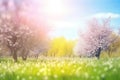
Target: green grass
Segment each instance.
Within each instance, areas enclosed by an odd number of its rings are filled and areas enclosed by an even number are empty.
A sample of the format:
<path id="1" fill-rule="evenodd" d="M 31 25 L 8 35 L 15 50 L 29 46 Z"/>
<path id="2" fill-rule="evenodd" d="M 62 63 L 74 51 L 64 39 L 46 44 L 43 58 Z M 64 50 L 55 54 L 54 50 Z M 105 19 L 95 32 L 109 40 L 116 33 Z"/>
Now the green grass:
<path id="1" fill-rule="evenodd" d="M 14 63 L 12 59 L 6 59 L 1 58 L 0 61 L 0 80 L 120 80 L 120 58 L 104 59 L 96 60 L 98 59 L 94 59 L 88 58 L 90 59 L 71 58 L 39 58 L 38 60 L 32 59 L 28 59 L 28 60 L 24 62 L 22 60 L 18 61 L 20 62 Z"/>

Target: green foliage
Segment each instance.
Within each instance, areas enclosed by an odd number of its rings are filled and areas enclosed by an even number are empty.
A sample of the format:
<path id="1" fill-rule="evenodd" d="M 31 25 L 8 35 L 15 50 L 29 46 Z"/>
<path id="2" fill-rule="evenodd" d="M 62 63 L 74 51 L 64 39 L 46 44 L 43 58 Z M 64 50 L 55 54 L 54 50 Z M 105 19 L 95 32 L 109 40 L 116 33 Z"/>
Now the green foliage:
<path id="1" fill-rule="evenodd" d="M 49 50 L 47 56 L 55 56 L 59 57 L 64 56 L 72 56 L 73 54 L 73 49 L 76 41 L 72 40 L 74 41 L 70 40 L 67 40 L 63 37 L 58 37 L 60 38 L 56 38 L 51 41 L 50 49 Z"/>
<path id="2" fill-rule="evenodd" d="M 108 59 L 102 59 L 98 60 L 94 58 L 90 59 L 71 58 L 46 58 L 44 57 L 37 60 L 31 59 L 30 59 L 25 62 L 22 61 L 22 60 L 16 63 L 15 63 L 10 59 L 0 59 L 0 80 L 120 80 L 120 58 Z"/>

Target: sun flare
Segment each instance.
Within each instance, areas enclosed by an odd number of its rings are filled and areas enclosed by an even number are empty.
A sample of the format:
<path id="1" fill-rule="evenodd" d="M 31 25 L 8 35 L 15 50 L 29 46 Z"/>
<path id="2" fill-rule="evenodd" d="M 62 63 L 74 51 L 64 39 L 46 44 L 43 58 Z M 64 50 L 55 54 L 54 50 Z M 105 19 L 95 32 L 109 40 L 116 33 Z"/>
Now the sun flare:
<path id="1" fill-rule="evenodd" d="M 65 1 L 61 0 L 46 0 L 44 6 L 45 13 L 49 15 L 55 15 L 53 16 L 58 15 L 62 15 L 66 13 L 67 11 L 67 7 L 65 3 Z"/>

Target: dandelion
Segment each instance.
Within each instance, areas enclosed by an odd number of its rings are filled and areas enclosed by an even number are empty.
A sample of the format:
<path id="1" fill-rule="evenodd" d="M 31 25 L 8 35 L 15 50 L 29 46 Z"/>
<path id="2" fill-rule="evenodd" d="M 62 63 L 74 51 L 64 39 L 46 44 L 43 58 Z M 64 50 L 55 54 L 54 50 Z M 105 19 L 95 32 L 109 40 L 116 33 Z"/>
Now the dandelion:
<path id="1" fill-rule="evenodd" d="M 27 80 L 24 78 L 22 78 L 22 80 Z"/>
<path id="2" fill-rule="evenodd" d="M 29 76 L 29 79 L 31 80 L 32 78 L 32 76 Z"/>
<path id="3" fill-rule="evenodd" d="M 120 64 L 118 66 L 120 69 Z"/>
<path id="4" fill-rule="evenodd" d="M 40 76 L 40 72 L 39 73 L 38 71 L 37 76 Z"/>
<path id="5" fill-rule="evenodd" d="M 105 78 L 105 74 L 103 74 L 102 73 L 101 78 Z"/>
<path id="6" fill-rule="evenodd" d="M 57 76 L 55 73 L 54 78 L 58 78 L 58 74 Z"/>
<path id="7" fill-rule="evenodd" d="M 24 70 L 22 70 L 21 72 L 23 75 L 24 71 Z"/>
<path id="8" fill-rule="evenodd" d="M 41 66 L 38 64 L 34 65 L 38 68 Z"/>
<path id="9" fill-rule="evenodd" d="M 114 68 L 113 71 L 114 72 L 118 71 Z"/>
<path id="10" fill-rule="evenodd" d="M 99 80 L 100 78 L 101 77 L 97 76 L 96 79 Z"/>
<path id="11" fill-rule="evenodd" d="M 48 80 L 48 76 L 46 76 L 45 75 L 44 80 Z"/>
<path id="12" fill-rule="evenodd" d="M 62 68 L 61 72 L 64 73 L 65 72 Z"/>
<path id="13" fill-rule="evenodd" d="M 80 71 L 82 68 L 83 67 L 80 67 L 76 70 Z"/>
<path id="14" fill-rule="evenodd" d="M 76 76 L 80 77 L 78 76 L 80 76 L 79 71 L 76 71 Z M 72 74 L 71 73 L 71 75 L 72 75 Z"/>
<path id="15" fill-rule="evenodd" d="M 104 71 L 108 71 L 108 67 L 106 67 L 105 66 Z"/>
<path id="16" fill-rule="evenodd" d="M 112 69 L 113 67 L 113 65 L 111 65 L 110 64 L 109 69 Z"/>
<path id="17" fill-rule="evenodd" d="M 20 76 L 17 75 L 16 79 L 17 77 L 17 80 L 21 79 L 20 78 Z"/>
<path id="18" fill-rule="evenodd" d="M 94 68 L 94 72 L 97 72 L 96 68 L 95 70 Z"/>
<path id="19" fill-rule="evenodd" d="M 84 78 L 89 78 L 89 75 L 86 71 L 84 75 L 86 77 Z"/>

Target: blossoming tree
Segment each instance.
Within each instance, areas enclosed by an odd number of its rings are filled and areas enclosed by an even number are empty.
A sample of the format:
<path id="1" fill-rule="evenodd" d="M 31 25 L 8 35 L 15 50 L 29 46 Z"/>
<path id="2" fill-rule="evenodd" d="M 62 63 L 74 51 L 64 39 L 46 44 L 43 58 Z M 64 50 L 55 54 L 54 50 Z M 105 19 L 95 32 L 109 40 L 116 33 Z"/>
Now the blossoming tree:
<path id="1" fill-rule="evenodd" d="M 106 19 L 102 21 L 101 22 L 96 19 L 92 19 L 94 20 L 91 20 L 88 24 L 87 30 L 83 33 L 80 33 L 78 43 L 75 49 L 75 50 L 77 54 L 77 55 L 82 56 L 86 56 L 91 57 L 96 56 L 98 58 L 100 57 L 101 51 L 107 49 L 107 48 L 114 40 L 114 38 L 112 36 L 113 31 L 112 30 L 110 27 L 111 27 L 110 23 L 110 19 Z"/>
<path id="2" fill-rule="evenodd" d="M 39 50 L 41 46 L 40 44 L 42 44 L 43 48 L 45 46 L 42 41 L 45 41 L 46 37 L 47 39 L 47 34 L 48 32 L 47 27 L 43 24 L 45 23 L 40 22 L 38 23 L 42 23 L 42 25 L 38 24 L 35 19 L 31 19 L 32 15 L 28 15 L 31 14 L 28 10 L 29 8 L 30 10 L 29 6 L 25 5 L 25 4 L 24 0 L 20 0 L 22 1 L 18 3 L 16 2 L 19 0 L 1 0 L 0 3 L 0 44 L 2 48 L 3 46 L 3 45 L 7 47 L 10 51 L 12 55 L 15 62 L 17 61 L 17 52 L 20 51 L 21 51 L 23 60 L 26 60 L 28 54 L 30 50 L 34 50 L 37 46 L 37 50 Z M 28 0 L 25 0 L 26 1 Z"/>

